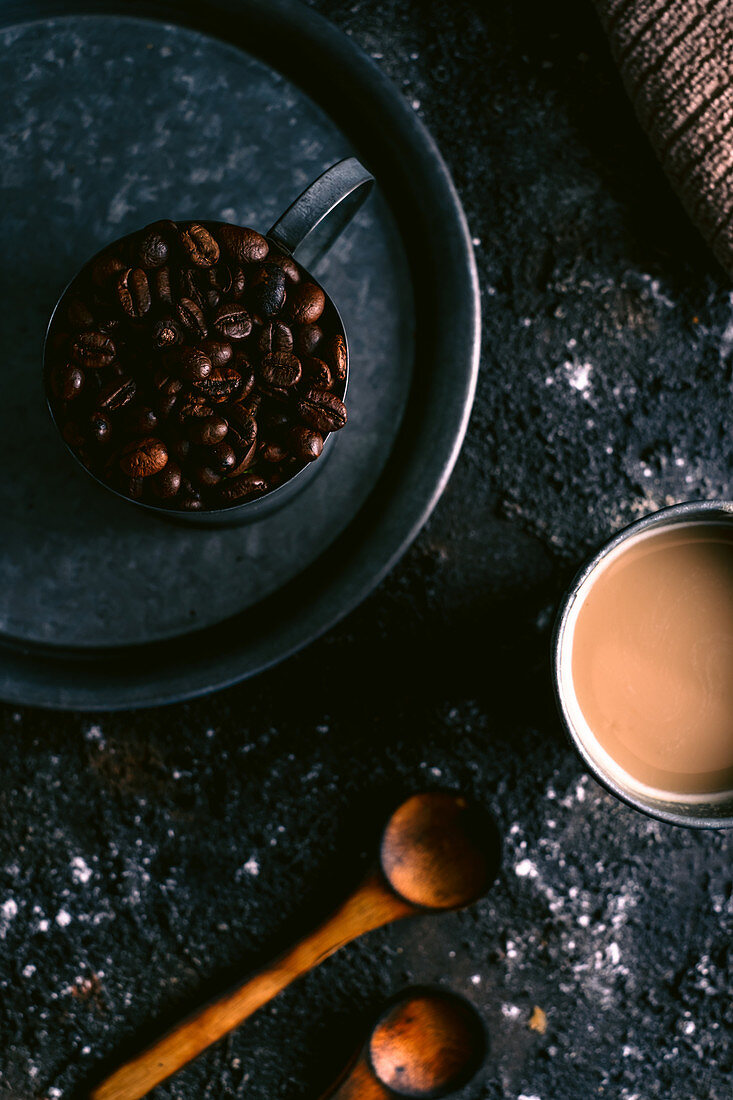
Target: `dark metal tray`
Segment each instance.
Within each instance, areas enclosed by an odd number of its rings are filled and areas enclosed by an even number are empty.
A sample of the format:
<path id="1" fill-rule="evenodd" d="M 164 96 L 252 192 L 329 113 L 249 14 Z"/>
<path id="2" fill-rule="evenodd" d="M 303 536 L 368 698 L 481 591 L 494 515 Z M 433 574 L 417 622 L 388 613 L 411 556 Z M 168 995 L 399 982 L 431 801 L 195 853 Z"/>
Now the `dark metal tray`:
<path id="1" fill-rule="evenodd" d="M 319 635 L 362 600 L 403 553 L 434 507 L 457 456 L 471 407 L 477 370 L 479 309 L 472 250 L 461 207 L 438 151 L 413 111 L 368 58 L 330 24 L 294 0 L 246 0 L 213 5 L 169 3 L 0 3 L 0 152 L 0 228 L 8 263 L 2 266 L 3 336 L 0 413 L 5 472 L 0 489 L 0 698 L 63 709 L 111 709 L 172 702 L 236 682 L 279 661 Z M 316 271 L 343 313 L 352 350 L 349 424 L 322 473 L 288 508 L 249 527 L 198 531 L 139 514 L 80 475 L 54 434 L 40 392 L 40 354 L 46 319 L 60 290 L 81 262 L 107 241 L 159 216 L 219 218 L 266 228 L 305 185 L 331 163 L 353 152 L 374 172 L 379 188 Z"/>

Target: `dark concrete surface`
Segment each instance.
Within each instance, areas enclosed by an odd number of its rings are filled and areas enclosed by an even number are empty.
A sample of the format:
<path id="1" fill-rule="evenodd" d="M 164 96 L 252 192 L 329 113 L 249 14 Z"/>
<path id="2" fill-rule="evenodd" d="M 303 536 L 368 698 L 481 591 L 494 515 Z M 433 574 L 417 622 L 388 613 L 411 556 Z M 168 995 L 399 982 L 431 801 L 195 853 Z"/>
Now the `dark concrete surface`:
<path id="1" fill-rule="evenodd" d="M 470 997 L 486 1019 L 491 1048 L 483 1076 L 464 1093 L 478 1100 L 649 1100 L 729 1100 L 733 1067 L 731 837 L 654 824 L 616 802 L 585 775 L 562 735 L 553 707 L 548 674 L 549 630 L 559 592 L 586 551 L 624 522 L 670 501 L 732 494 L 729 441 L 733 323 L 732 293 L 671 194 L 634 122 L 590 5 L 582 0 L 318 2 L 314 4 L 379 60 L 432 129 L 455 175 L 476 240 L 486 326 L 478 398 L 463 456 L 435 516 L 405 559 L 361 609 L 309 650 L 258 680 L 200 702 L 156 711 L 94 718 L 4 709 L 0 780 L 0 1095 L 24 1099 L 71 1097 L 98 1067 L 265 958 L 345 891 L 356 878 L 387 808 L 408 791 L 441 784 L 466 791 L 493 810 L 506 836 L 502 875 L 490 896 L 464 913 L 422 918 L 374 934 L 338 954 L 156 1093 L 160 1097 L 316 1097 L 342 1066 L 382 999 L 409 982 L 440 982 Z M 546 1014 L 545 1032 L 528 1026 L 536 1005 Z"/>

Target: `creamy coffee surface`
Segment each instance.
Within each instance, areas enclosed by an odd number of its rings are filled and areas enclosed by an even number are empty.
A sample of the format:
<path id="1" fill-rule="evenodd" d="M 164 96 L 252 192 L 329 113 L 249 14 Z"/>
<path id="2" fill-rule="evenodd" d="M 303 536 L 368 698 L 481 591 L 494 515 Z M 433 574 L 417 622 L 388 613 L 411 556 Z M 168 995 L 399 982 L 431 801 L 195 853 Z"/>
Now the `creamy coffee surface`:
<path id="1" fill-rule="evenodd" d="M 631 541 L 596 577 L 578 613 L 573 637 L 572 669 L 575 694 L 583 716 L 602 747 L 632 776 L 651 787 L 678 793 L 710 793 L 733 789 L 733 524 L 695 523 L 655 532 Z"/>

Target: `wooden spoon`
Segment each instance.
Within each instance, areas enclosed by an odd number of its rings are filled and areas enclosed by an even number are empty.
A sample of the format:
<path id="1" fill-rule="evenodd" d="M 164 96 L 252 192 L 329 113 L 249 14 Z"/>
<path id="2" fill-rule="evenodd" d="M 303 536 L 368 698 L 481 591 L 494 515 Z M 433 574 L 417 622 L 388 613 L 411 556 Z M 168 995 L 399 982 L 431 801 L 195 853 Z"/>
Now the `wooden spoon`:
<path id="1" fill-rule="evenodd" d="M 391 816 L 381 839 L 379 866 L 324 924 L 238 987 L 194 1013 L 140 1055 L 118 1069 L 90 1094 L 92 1100 L 137 1100 L 255 1012 L 297 978 L 360 935 L 401 918 L 425 911 L 448 910 L 463 907 L 480 897 L 493 882 L 500 864 L 500 847 L 495 824 L 463 798 L 449 792 L 428 792 L 411 797 Z"/>
<path id="2" fill-rule="evenodd" d="M 454 994 L 436 990 L 411 990 L 404 993 L 386 1010 L 377 1022 L 366 1045 L 336 1083 L 322 1096 L 320 1100 L 389 1100 L 396 1095 L 417 1098 L 436 1098 L 445 1096 L 466 1084 L 482 1064 L 486 1049 L 485 1031 L 476 1010 L 467 1002 Z"/>

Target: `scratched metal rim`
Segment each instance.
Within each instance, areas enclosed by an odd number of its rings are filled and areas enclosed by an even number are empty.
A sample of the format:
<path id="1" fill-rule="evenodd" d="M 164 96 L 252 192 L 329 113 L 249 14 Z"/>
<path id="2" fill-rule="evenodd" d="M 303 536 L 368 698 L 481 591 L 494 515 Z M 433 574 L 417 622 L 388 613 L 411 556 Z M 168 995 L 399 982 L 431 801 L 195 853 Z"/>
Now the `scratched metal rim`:
<path id="1" fill-rule="evenodd" d="M 128 0 L 35 0 L 0 0 L 0 27 L 74 14 L 121 15 L 177 24 L 226 41 L 271 66 L 306 92 L 343 132 L 378 182 L 401 229 L 412 278 L 416 310 L 416 358 L 422 363 L 409 395 L 403 423 L 391 456 L 360 512 L 333 545 L 298 577 L 246 612 L 248 643 L 242 643 L 241 616 L 171 641 L 88 652 L 14 643 L 0 637 L 0 695 L 9 702 L 69 710 L 120 710 L 178 702 L 235 684 L 280 662 L 320 636 L 357 606 L 395 565 L 428 519 L 450 476 L 465 434 L 476 386 L 480 335 L 480 310 L 477 274 L 468 226 L 450 174 L 431 136 L 400 93 L 370 59 L 341 31 L 296 0 L 218 0 L 214 3 Z"/>

